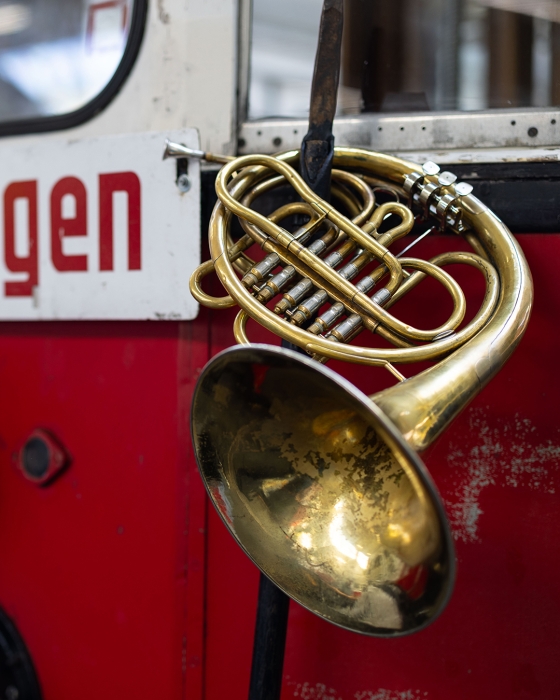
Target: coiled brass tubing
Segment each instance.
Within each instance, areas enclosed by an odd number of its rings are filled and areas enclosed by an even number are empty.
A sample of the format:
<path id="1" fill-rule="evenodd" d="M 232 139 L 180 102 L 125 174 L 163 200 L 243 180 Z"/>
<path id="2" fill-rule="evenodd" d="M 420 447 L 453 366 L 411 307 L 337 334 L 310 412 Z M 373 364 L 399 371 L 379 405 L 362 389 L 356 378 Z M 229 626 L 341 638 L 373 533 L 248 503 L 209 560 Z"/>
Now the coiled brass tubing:
<path id="1" fill-rule="evenodd" d="M 355 149 L 335 149 L 332 196 L 351 216 L 342 215 L 334 206 L 316 197 L 294 169 L 299 155 L 294 151 L 275 156 L 244 156 L 226 163 L 216 178 L 218 201 L 209 226 L 212 261 L 204 262 L 191 277 L 191 292 L 201 303 L 217 309 L 238 304 L 242 307 L 234 324 L 235 337 L 240 344 L 249 342 L 245 328 L 249 316 L 321 361 L 334 357 L 391 368 L 389 364 L 441 359 L 476 335 L 490 318 L 498 302 L 500 288 L 499 277 L 478 238 L 472 236 L 468 211 L 457 213 L 461 196 L 452 187 L 438 184 L 437 175 L 419 174 L 417 165 L 400 162 L 383 155 L 381 173 L 378 166 L 369 173 L 371 154 Z M 410 257 L 398 259 L 389 249 L 393 243 L 411 232 L 415 219 L 412 209 L 399 201 L 376 203 L 375 193 L 412 201 L 405 187 L 407 177 L 422 183 L 431 196 L 416 197 L 425 212 L 432 204 L 433 192 L 453 203 L 454 218 L 447 227 L 474 241 L 475 253 L 447 253 L 428 260 Z M 431 330 L 414 328 L 387 311 L 428 275 L 439 281 L 452 298 L 453 310 L 446 322 Z M 479 311 L 460 329 L 466 310 L 465 296 L 458 284 L 443 268 L 451 264 L 465 264 L 479 270 L 486 278 L 486 293 Z M 251 207 L 259 196 L 288 183 L 303 200 L 283 205 L 266 217 Z M 368 348 L 348 344 L 363 330 L 376 333 L 393 344 L 395 348 Z M 210 297 L 201 288 L 201 280 L 214 269 L 229 294 L 222 298 Z M 236 215 L 246 235 L 235 243 L 231 240 L 231 220 Z M 307 220 L 291 233 L 281 224 L 294 214 Z M 266 252 L 263 259 L 255 263 L 245 252 L 256 243 Z M 390 217 L 398 222 L 388 230 L 380 233 L 383 221 Z M 371 271 L 365 269 L 373 263 L 378 263 Z"/>
<path id="2" fill-rule="evenodd" d="M 299 152 L 270 156 L 244 156 L 226 164 L 217 177 L 218 201 L 210 223 L 209 238 L 212 260 L 194 273 L 190 284 L 197 299 L 208 297 L 200 288 L 201 275 L 213 267 L 229 296 L 208 301 L 216 306 L 237 303 L 241 308 L 234 322 L 235 338 L 247 345 L 246 321 L 250 318 L 308 353 L 314 360 L 286 348 L 258 345 L 232 347 L 212 359 L 202 373 L 194 393 L 191 422 L 197 461 L 209 495 L 229 530 L 262 571 L 293 598 L 323 618 L 351 630 L 378 636 L 396 636 L 421 629 L 436 618 L 449 600 L 455 573 L 453 539 L 439 495 L 417 453 L 425 450 L 502 367 L 519 342 L 528 323 L 533 297 L 531 275 L 521 249 L 504 224 L 471 193 L 472 187 L 429 161 L 422 166 L 362 149 L 335 148 L 332 205 L 313 194 L 294 169 Z M 454 307 L 447 321 L 434 329 L 418 329 L 397 319 L 391 308 L 428 276 L 433 277 L 450 294 Z M 321 364 L 331 358 L 386 367 L 400 382 L 369 397 Z M 475 252 L 448 252 L 426 260 L 410 256 L 411 247 L 435 230 L 446 230 L 462 236 Z M 445 268 L 457 264 L 473 267 L 485 278 L 485 295 L 476 314 L 467 320 L 464 294 Z M 302 200 L 295 208 L 285 205 L 266 217 L 254 210 L 257 194 L 288 183 Z M 394 347 L 361 347 L 356 339 L 362 331 L 378 333 Z M 396 256 L 390 249 L 395 241 L 410 233 L 416 220 L 424 231 Z M 406 379 L 394 365 L 429 360 L 433 365 Z M 235 244 L 230 234 L 233 215 L 240 219 L 245 235 Z M 256 263 L 247 256 L 252 241 L 264 250 L 264 259 Z M 292 212 L 304 218 L 304 224 L 285 227 Z M 183 155 L 188 149 L 173 146 L 172 152 Z"/>

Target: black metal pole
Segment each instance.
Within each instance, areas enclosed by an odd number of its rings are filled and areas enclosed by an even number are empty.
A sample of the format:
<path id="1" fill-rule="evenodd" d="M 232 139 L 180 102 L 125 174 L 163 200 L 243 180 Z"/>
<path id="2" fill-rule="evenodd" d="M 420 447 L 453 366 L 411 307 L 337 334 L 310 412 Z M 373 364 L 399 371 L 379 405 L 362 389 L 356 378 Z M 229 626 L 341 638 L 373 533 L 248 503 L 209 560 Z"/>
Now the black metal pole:
<path id="1" fill-rule="evenodd" d="M 324 0 L 319 35 L 311 92 L 309 130 L 302 142 L 300 161 L 300 169 L 303 179 L 319 197 L 329 201 L 332 164 L 334 152 L 334 140 L 332 129 L 336 108 L 339 77 L 343 22 L 343 0 Z M 290 598 L 262 573 L 260 579 L 249 695 L 249 700 L 279 700 L 282 686 L 282 677 Z M 282 340 L 282 346 L 298 350 L 300 349 Z"/>
<path id="2" fill-rule="evenodd" d="M 249 695 L 249 700 L 279 700 L 282 683 L 282 677 L 289 608 L 289 597 L 262 573 L 260 579 L 257 613 Z"/>

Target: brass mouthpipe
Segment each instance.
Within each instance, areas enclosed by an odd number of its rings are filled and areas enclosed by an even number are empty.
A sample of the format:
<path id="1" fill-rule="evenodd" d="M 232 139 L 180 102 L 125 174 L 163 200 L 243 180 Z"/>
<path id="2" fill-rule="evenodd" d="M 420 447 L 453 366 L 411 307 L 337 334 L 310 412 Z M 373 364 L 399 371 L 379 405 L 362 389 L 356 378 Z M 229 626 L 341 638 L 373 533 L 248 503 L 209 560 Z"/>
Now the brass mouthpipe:
<path id="1" fill-rule="evenodd" d="M 163 155 L 164 160 L 169 158 L 180 159 L 184 158 L 188 159 L 190 158 L 223 164 L 234 160 L 234 157 L 217 154 L 187 147 L 181 144 L 166 139 L 165 148 Z"/>

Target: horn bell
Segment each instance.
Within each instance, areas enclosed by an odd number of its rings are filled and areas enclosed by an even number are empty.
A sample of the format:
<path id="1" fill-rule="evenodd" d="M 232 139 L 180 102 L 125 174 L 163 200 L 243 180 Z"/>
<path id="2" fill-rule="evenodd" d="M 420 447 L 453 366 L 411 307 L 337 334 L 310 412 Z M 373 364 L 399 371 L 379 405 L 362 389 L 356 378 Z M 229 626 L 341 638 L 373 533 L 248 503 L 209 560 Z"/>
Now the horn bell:
<path id="1" fill-rule="evenodd" d="M 453 541 L 440 498 L 422 461 L 386 416 L 366 395 L 330 369 L 292 350 L 265 345 L 235 346 L 216 356 L 203 370 L 195 391 L 190 423 L 199 467 L 208 492 L 224 523 L 255 564 L 282 590 L 312 612 L 343 628 L 373 636 L 397 636 L 418 631 L 433 621 L 444 608 L 452 591 L 455 573 Z"/>

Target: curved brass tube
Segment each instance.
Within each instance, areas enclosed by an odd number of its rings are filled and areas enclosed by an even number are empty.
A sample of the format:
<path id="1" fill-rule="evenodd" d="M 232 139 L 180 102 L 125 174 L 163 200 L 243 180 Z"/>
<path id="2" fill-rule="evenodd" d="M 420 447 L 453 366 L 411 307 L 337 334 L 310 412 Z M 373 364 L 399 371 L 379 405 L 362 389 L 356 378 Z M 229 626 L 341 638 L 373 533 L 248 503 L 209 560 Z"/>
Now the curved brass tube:
<path id="1" fill-rule="evenodd" d="M 239 281 L 225 253 L 227 246 L 227 231 L 232 213 L 239 215 L 247 214 L 246 209 L 236 201 L 251 184 L 250 177 L 234 179 L 229 185 L 230 190 L 224 195 L 226 184 L 236 164 L 261 162 L 261 157 L 247 156 L 228 164 L 221 172 L 217 192 L 233 209 L 228 209 L 221 203 L 215 208 L 210 227 L 210 239 L 211 253 L 217 273 L 230 295 L 249 315 L 274 333 L 303 348 L 310 354 L 319 354 L 332 358 L 344 359 L 365 364 L 382 364 L 386 361 L 393 362 L 415 362 L 442 357 L 470 337 L 468 332 L 463 331 L 446 337 L 440 337 L 447 331 L 456 328 L 459 314 L 455 314 L 451 322 L 431 331 L 423 331 L 401 322 L 326 266 L 323 262 L 304 249 L 300 250 L 290 235 L 256 212 L 249 213 L 253 223 L 261 230 L 272 234 L 272 239 L 267 242 L 272 248 L 274 239 L 286 245 L 286 252 L 291 253 L 290 262 L 301 274 L 305 276 L 305 263 L 309 265 L 334 287 L 344 294 L 350 308 L 359 315 L 366 314 L 400 337 L 418 341 L 433 341 L 428 345 L 397 350 L 362 348 L 355 346 L 341 347 L 336 341 L 325 338 L 310 338 L 310 334 L 277 317 L 245 290 Z M 290 181 L 298 184 L 300 193 L 305 193 L 305 185 L 299 181 L 299 176 L 285 163 L 266 156 L 265 162 L 288 174 Z M 335 164 L 348 159 L 348 153 L 357 158 L 354 167 L 365 168 L 363 152 L 352 149 L 335 149 Z M 373 243 L 368 249 L 371 254 L 385 264 L 396 259 L 378 244 L 377 255 L 372 252 Z M 337 213 L 329 218 L 343 225 L 342 229 L 352 236 L 354 224 Z M 317 198 L 310 190 L 306 194 L 312 198 L 311 205 L 323 212 L 331 206 L 326 203 L 312 205 Z M 456 303 L 461 301 L 461 294 L 455 286 L 453 294 Z M 392 165 L 396 160 L 386 156 L 379 156 Z M 398 279 L 402 280 L 402 269 L 397 261 L 399 269 Z M 389 282 L 385 288 L 392 291 Z M 399 180 L 403 180 L 402 171 Z"/>
<path id="2" fill-rule="evenodd" d="M 428 447 L 508 359 L 524 333 L 532 306 L 532 280 L 525 258 L 506 226 L 462 185 L 448 184 L 454 178 L 432 176 L 433 164 L 423 172 L 416 164 L 359 149 L 335 148 L 334 167 L 349 174 L 338 178 L 341 202 L 349 217 L 315 196 L 296 173 L 297 152 L 271 156 L 245 156 L 226 163 L 217 180 L 218 201 L 210 223 L 211 263 L 202 264 L 192 281 L 202 303 L 240 304 L 233 331 L 240 345 L 218 355 L 204 369 L 194 394 L 191 428 L 198 464 L 211 499 L 228 528 L 255 563 L 283 590 L 313 612 L 340 626 L 370 635 L 391 636 L 418 631 L 435 619 L 449 600 L 455 574 L 452 536 L 438 493 L 417 453 Z M 387 247 L 412 229 L 413 213 L 399 201 L 370 206 L 364 187 L 386 190 L 405 200 L 424 218 L 464 236 L 475 251 L 445 253 L 428 260 L 394 255 Z M 419 330 L 401 321 L 388 311 L 429 274 L 445 287 L 455 303 L 451 317 L 437 329 Z M 289 182 L 314 212 L 315 219 L 293 234 L 280 226 L 281 215 L 263 216 L 249 207 L 270 182 Z M 384 367 L 400 381 L 370 398 L 320 363 L 329 357 Z M 484 275 L 487 290 L 476 314 L 464 326 L 465 300 L 461 290 L 443 266 L 466 263 Z M 249 344 L 245 326 L 249 317 L 321 362 L 286 349 Z M 234 262 L 249 241 L 258 242 L 268 257 L 251 272 L 237 273 Z M 200 296 L 200 279 L 213 268 L 229 295 L 217 301 Z M 377 332 L 395 347 L 372 348 L 349 343 L 361 332 Z M 424 360 L 439 362 L 408 380 L 394 366 Z M 232 216 L 243 217 L 247 237 L 233 245 L 229 233 Z M 379 232 L 388 213 L 401 219 L 391 231 Z M 266 305 L 283 294 L 274 311 Z"/>

